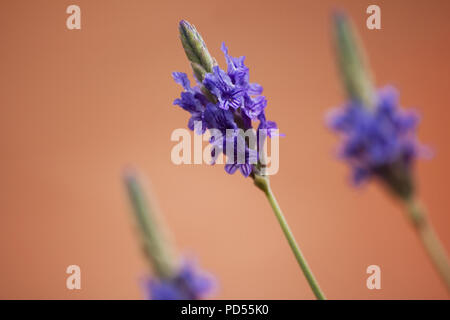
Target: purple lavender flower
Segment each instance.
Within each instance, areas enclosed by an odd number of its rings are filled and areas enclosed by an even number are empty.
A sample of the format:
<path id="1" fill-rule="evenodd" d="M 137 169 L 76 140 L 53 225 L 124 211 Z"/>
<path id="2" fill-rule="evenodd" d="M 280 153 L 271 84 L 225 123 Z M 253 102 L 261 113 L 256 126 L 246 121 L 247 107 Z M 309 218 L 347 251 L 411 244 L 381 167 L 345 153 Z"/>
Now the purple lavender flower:
<path id="1" fill-rule="evenodd" d="M 170 241 L 167 238 L 168 231 L 157 217 L 158 215 L 151 202 L 147 203 L 146 199 L 139 182 L 135 174 L 132 170 L 128 169 L 124 177 L 125 183 L 136 220 L 142 243 L 144 252 L 154 271 L 154 277 L 145 281 L 145 290 L 150 299 L 161 300 L 199 299 L 203 297 L 213 289 L 215 281 L 213 277 L 203 272 L 191 261 L 186 261 L 180 266 L 177 259 L 173 253 Z"/>
<path id="2" fill-rule="evenodd" d="M 267 101 L 265 97 L 261 95 L 263 88 L 258 84 L 249 82 L 249 69 L 244 63 L 245 57 L 236 58 L 229 55 L 227 47 L 222 43 L 222 48 L 227 64 L 226 72 L 216 65 L 212 66 L 212 72 L 207 72 L 208 67 L 197 66 L 200 61 L 189 58 L 204 55 L 204 41 L 197 47 L 194 40 L 189 47 L 188 57 L 193 65 L 194 72 L 200 68 L 203 68 L 201 73 L 195 72 L 199 84 L 191 88 L 189 81 L 186 74 L 177 72 L 173 73 L 174 80 L 182 86 L 184 90 L 181 94 L 181 98 L 175 100 L 174 104 L 179 106 L 191 114 L 188 126 L 193 131 L 195 121 L 201 121 L 202 125 L 199 133 L 204 133 L 206 129 L 215 130 L 221 133 L 221 138 L 214 138 L 210 141 L 214 146 L 212 155 L 213 163 L 221 153 L 227 153 L 227 146 L 234 146 L 234 154 L 228 155 L 225 171 L 232 175 L 238 169 L 246 177 L 250 176 L 254 170 L 258 160 L 257 143 L 251 147 L 242 136 L 242 132 L 252 128 L 252 121 L 260 121 L 256 134 L 257 138 L 260 130 L 268 130 L 269 137 L 277 128 L 276 122 L 266 121 L 265 112 Z M 180 34 L 184 45 L 189 41 L 185 39 L 184 32 Z M 200 53 L 194 55 L 193 50 L 197 48 Z M 196 30 L 191 27 L 185 30 L 191 31 Z M 234 132 L 230 136 L 229 129 Z M 183 30 L 185 25 L 180 25 Z"/>
<path id="3" fill-rule="evenodd" d="M 228 49 L 223 42 L 221 49 L 224 53 L 227 64 L 227 72 L 234 84 L 244 87 L 248 85 L 249 81 L 249 68 L 245 66 L 244 62 L 246 57 L 242 56 L 236 59 L 228 54 Z M 261 90 L 260 95 L 262 92 L 262 87 Z"/>
<path id="4" fill-rule="evenodd" d="M 243 102 L 243 98 L 245 93 L 244 89 L 234 84 L 228 74 L 217 66 L 213 67 L 213 73 L 207 73 L 203 82 L 204 86 L 214 95 L 218 98 L 218 107 L 222 109 L 227 110 L 231 107 L 235 110 L 242 106 Z"/>
<path id="5" fill-rule="evenodd" d="M 206 124 L 206 128 L 211 131 L 212 137 L 210 141 L 213 147 L 212 155 L 213 161 L 219 152 L 225 152 L 227 157 L 226 172 L 232 174 L 239 169 L 244 177 L 251 177 L 256 187 L 264 192 L 274 212 L 288 242 L 313 292 L 318 299 L 326 299 L 300 250 L 285 219 L 270 187 L 264 152 L 258 148 L 264 147 L 261 140 L 274 135 L 277 129 L 276 122 L 266 121 L 265 110 L 267 103 L 265 97 L 261 96 L 263 89 L 259 84 L 249 83 L 249 68 L 244 65 L 245 57 L 235 58 L 229 55 L 228 50 L 223 43 L 222 48 L 227 64 L 227 73 L 217 66 L 216 60 L 211 57 L 201 37 L 194 27 L 185 21 L 180 21 L 180 35 L 182 43 L 198 83 L 199 88 L 195 92 L 202 92 L 209 102 L 204 104 L 203 119 Z M 183 85 L 185 91 L 189 91 L 185 80 L 178 80 L 179 76 L 175 76 L 175 80 Z M 259 121 L 258 130 L 253 130 L 253 121 Z M 183 108 L 191 112 L 191 108 Z M 213 62 L 212 68 L 208 62 Z"/>
<path id="6" fill-rule="evenodd" d="M 228 49 L 223 42 L 222 44 L 222 50 L 225 56 L 227 63 L 227 73 L 233 84 L 243 92 L 243 110 L 250 119 L 256 119 L 259 114 L 263 111 L 267 104 L 267 100 L 261 95 L 263 91 L 263 87 L 256 83 L 249 83 L 249 68 L 244 65 L 245 57 L 243 56 L 236 58 L 233 57 L 228 54 Z M 257 96 L 253 98 L 252 96 Z"/>
<path id="7" fill-rule="evenodd" d="M 267 121 L 264 112 L 261 112 L 259 116 L 258 115 L 258 119 L 260 122 L 258 129 L 258 130 L 262 130 L 263 129 L 267 130 L 267 134 L 270 138 L 274 133 L 276 129 L 277 131 L 277 125 L 275 122 L 271 121 Z M 284 134 L 279 134 L 280 136 L 284 136 Z"/>
<path id="8" fill-rule="evenodd" d="M 360 184 L 372 177 L 378 177 L 399 195 L 403 197 L 409 197 L 413 191 L 411 168 L 417 156 L 423 155 L 423 149 L 417 142 L 415 133 L 418 122 L 417 113 L 402 111 L 398 105 L 398 92 L 392 87 L 386 87 L 376 93 L 376 102 L 374 108 L 366 108 L 359 102 L 352 101 L 339 110 L 332 113 L 329 119 L 329 126 L 334 130 L 342 135 L 344 139 L 339 155 L 351 166 L 353 173 L 353 180 L 356 184 Z"/>
<path id="9" fill-rule="evenodd" d="M 190 261 L 186 261 L 181 267 L 176 276 L 170 279 L 152 278 L 146 282 L 146 287 L 148 291 L 150 299 L 157 300 L 197 300 L 202 298 L 209 294 L 214 287 L 215 282 L 212 276 L 198 269 L 196 265 Z"/>
<path id="10" fill-rule="evenodd" d="M 190 82 L 186 74 L 177 72 L 173 72 L 173 79 L 183 87 L 185 91 L 181 93 L 181 98 L 174 100 L 173 104 L 179 106 L 190 113 L 191 117 L 188 123 L 188 127 L 190 130 L 194 130 L 195 121 L 199 121 L 202 123 L 201 130 L 196 133 L 203 134 L 206 130 L 206 124 L 203 118 L 205 107 L 206 100 L 202 94 L 198 89 L 198 87 L 194 88 L 190 88 Z"/>
<path id="11" fill-rule="evenodd" d="M 356 184 L 361 183 L 372 177 L 376 178 L 385 185 L 388 191 L 398 198 L 405 207 L 408 218 L 423 244 L 428 254 L 448 288 L 450 288 L 450 263 L 446 252 L 435 233 L 423 207 L 419 202 L 413 179 L 413 172 L 412 167 L 418 156 L 423 156 L 426 149 L 417 142 L 416 133 L 418 118 L 415 113 L 402 111 L 398 105 L 398 94 L 393 88 L 388 87 L 376 92 L 373 85 L 370 69 L 367 64 L 367 60 L 350 21 L 345 14 L 338 12 L 334 17 L 334 37 L 337 60 L 347 95 L 350 101 L 344 108 L 330 117 L 330 127 L 343 135 L 344 141 L 341 151 L 342 158 L 348 162 L 353 170 L 353 179 Z"/>

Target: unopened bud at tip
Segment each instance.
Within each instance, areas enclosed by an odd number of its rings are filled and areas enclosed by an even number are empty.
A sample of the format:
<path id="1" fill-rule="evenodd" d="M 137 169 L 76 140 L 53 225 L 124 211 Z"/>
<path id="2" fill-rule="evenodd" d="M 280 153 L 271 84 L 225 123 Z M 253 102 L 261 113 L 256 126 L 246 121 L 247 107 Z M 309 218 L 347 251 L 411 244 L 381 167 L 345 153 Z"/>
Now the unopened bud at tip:
<path id="1" fill-rule="evenodd" d="M 185 20 L 181 20 L 179 23 L 180 38 L 187 57 L 193 66 L 195 65 L 197 66 L 196 70 L 194 69 L 195 74 L 199 81 L 202 81 L 205 73 L 211 73 L 214 64 L 214 60 L 211 56 L 201 36 L 198 32 L 195 27 Z M 204 71 L 205 72 L 199 72 L 200 68 L 201 67 Z"/>
<path id="2" fill-rule="evenodd" d="M 374 91 L 372 83 L 371 74 L 367 64 L 363 49 L 355 32 L 350 20 L 347 17 L 345 13 L 339 10 L 335 10 L 333 14 L 334 26 L 334 32 L 335 48 L 339 67 L 347 93 L 350 99 L 362 102 L 365 107 L 372 107 L 374 103 Z"/>

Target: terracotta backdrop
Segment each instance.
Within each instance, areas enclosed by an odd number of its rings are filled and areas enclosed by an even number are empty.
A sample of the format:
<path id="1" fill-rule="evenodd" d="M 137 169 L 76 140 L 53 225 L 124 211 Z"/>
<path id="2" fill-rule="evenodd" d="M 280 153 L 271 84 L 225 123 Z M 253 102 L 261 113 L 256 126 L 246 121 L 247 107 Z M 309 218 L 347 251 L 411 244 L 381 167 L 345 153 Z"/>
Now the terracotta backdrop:
<path id="1" fill-rule="evenodd" d="M 262 193 L 240 175 L 228 176 L 221 167 L 174 165 L 170 159 L 172 130 L 186 126 L 187 113 L 171 105 L 181 90 L 170 77 L 172 70 L 191 72 L 178 38 L 177 22 L 181 19 L 190 20 L 201 31 L 213 55 L 224 65 L 220 44 L 225 40 L 233 56 L 246 55 L 252 80 L 261 83 L 269 100 L 267 112 L 287 136 L 281 140 L 279 173 L 272 178 L 272 184 L 300 245 L 328 298 L 340 299 L 449 299 L 448 295 L 399 207 L 375 184 L 356 191 L 349 186 L 349 169 L 332 157 L 337 140 L 323 125 L 325 111 L 345 100 L 333 58 L 330 34 L 330 14 L 334 8 L 346 9 L 361 32 L 379 86 L 391 83 L 400 88 L 402 105 L 416 107 L 423 116 L 419 137 L 435 150 L 435 159 L 418 163 L 417 172 L 421 197 L 446 248 L 450 250 L 448 185 L 450 156 L 448 128 L 450 99 L 450 44 L 450 1 L 324 1 L 89 1 L 85 0 L 9 1 L 0 3 L 0 148 L 0 298 L 39 299 L 138 299 L 143 296 L 139 281 L 150 271 L 140 252 L 121 178 L 122 168 L 132 163 L 152 185 L 180 251 L 196 254 L 204 268 L 216 274 L 221 283 L 216 298 L 312 299 L 313 295 L 299 270 L 272 212 Z M 369 31 L 365 26 L 367 5 L 378 3 L 382 9 L 382 31 Z M 66 7 L 71 4 L 80 5 L 82 12 L 82 30 L 72 32 L 66 28 Z M 82 290 L 66 290 L 66 266 L 78 264 L 82 271 Z M 382 272 L 382 290 L 366 289 L 366 267 L 372 264 L 380 265 Z"/>

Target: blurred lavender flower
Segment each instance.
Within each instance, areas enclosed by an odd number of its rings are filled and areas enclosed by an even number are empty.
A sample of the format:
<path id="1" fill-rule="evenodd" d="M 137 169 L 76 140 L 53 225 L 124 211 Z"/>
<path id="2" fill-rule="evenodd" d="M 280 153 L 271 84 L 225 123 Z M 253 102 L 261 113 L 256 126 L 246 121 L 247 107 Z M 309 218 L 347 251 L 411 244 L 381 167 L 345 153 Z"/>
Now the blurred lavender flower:
<path id="1" fill-rule="evenodd" d="M 214 286 L 214 280 L 212 276 L 201 271 L 192 262 L 188 261 L 183 264 L 174 277 L 170 279 L 160 278 L 152 278 L 147 281 L 147 289 L 150 295 L 150 298 L 154 300 L 196 300 L 201 298 L 210 293 Z"/>
<path id="2" fill-rule="evenodd" d="M 258 161 L 257 146 L 251 146 L 243 140 L 242 132 L 252 128 L 252 121 L 259 121 L 259 125 L 255 134 L 258 138 L 261 129 L 267 130 L 270 137 L 277 128 L 276 122 L 266 121 L 265 110 L 267 103 L 266 97 L 260 95 L 264 89 L 258 84 L 249 82 L 249 68 L 244 65 L 245 57 L 235 58 L 229 55 L 227 47 L 222 43 L 222 47 L 227 63 L 227 71 L 222 70 L 210 56 L 200 35 L 193 26 L 185 21 L 180 21 L 180 36 L 188 58 L 191 62 L 197 81 L 200 83 L 192 88 L 186 74 L 178 72 L 172 74 L 175 81 L 182 86 L 184 90 L 181 94 L 181 98 L 176 99 L 174 103 L 190 113 L 191 117 L 188 124 L 189 129 L 194 130 L 194 121 L 201 121 L 202 127 L 196 133 L 200 134 L 204 133 L 206 129 L 219 130 L 223 139 L 209 141 L 218 148 L 213 149 L 212 159 L 216 159 L 221 152 L 226 153 L 227 143 L 234 146 L 234 159 L 228 159 L 225 168 L 226 172 L 233 174 L 238 168 L 245 178 L 250 176 L 255 169 Z M 227 136 L 227 129 L 234 130 L 234 134 Z"/>
<path id="3" fill-rule="evenodd" d="M 424 209 L 419 203 L 416 193 L 412 167 L 417 157 L 427 155 L 427 149 L 417 142 L 416 131 L 419 117 L 413 112 L 402 111 L 398 105 L 398 94 L 391 86 L 375 92 L 362 48 L 359 44 L 350 22 L 343 13 L 337 13 L 334 17 L 335 45 L 338 64 L 349 101 L 341 110 L 333 112 L 329 118 L 329 126 L 334 130 L 343 135 L 344 140 L 341 150 L 341 157 L 349 163 L 353 171 L 353 179 L 356 185 L 366 181 L 371 177 L 376 177 L 384 184 L 391 193 L 401 200 L 405 207 L 410 221 L 432 261 L 450 290 L 450 263 L 447 254 L 438 237 L 433 229 Z"/>
<path id="4" fill-rule="evenodd" d="M 137 220 L 144 251 L 155 273 L 154 277 L 145 281 L 145 290 L 150 299 L 159 300 L 190 300 L 201 299 L 211 292 L 214 287 L 215 282 L 212 276 L 203 272 L 190 260 L 186 261 L 180 266 L 173 252 L 168 236 L 168 231 L 164 227 L 160 218 L 153 207 L 148 206 L 140 186 L 134 173 L 128 170 L 125 176 L 125 182 L 134 213 Z"/>
<path id="5" fill-rule="evenodd" d="M 351 101 L 342 108 L 330 114 L 329 125 L 332 129 L 343 135 L 344 140 L 341 150 L 340 156 L 349 163 L 353 171 L 353 179 L 356 185 L 366 181 L 373 176 L 380 178 L 398 195 L 404 198 L 411 197 L 413 190 L 411 168 L 416 157 L 424 154 L 424 148 L 418 144 L 415 133 L 418 122 L 418 116 L 413 112 L 405 112 L 398 107 L 398 92 L 392 87 L 385 87 L 376 94 L 376 102 L 372 109 L 366 108 L 359 101 Z"/>
<path id="6" fill-rule="evenodd" d="M 419 119 L 416 113 L 403 111 L 399 106 L 398 93 L 393 87 L 388 86 L 376 92 L 373 87 L 372 79 L 362 47 L 358 45 L 357 35 L 353 31 L 344 13 L 337 12 L 334 17 L 335 27 L 335 46 L 340 70 L 349 100 L 341 109 L 330 112 L 328 119 L 329 127 L 342 135 L 344 140 L 339 155 L 352 167 L 354 184 L 358 185 L 374 177 L 378 178 L 396 195 L 404 199 L 409 199 L 413 196 L 414 190 L 412 167 L 416 158 L 427 154 L 426 149 L 417 142 L 416 130 Z"/>

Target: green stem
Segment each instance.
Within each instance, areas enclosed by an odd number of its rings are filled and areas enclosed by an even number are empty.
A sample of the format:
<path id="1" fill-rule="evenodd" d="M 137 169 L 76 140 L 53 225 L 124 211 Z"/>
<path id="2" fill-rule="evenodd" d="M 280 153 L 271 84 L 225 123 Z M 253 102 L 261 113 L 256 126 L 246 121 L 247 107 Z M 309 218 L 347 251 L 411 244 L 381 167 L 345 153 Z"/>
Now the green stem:
<path id="1" fill-rule="evenodd" d="M 321 290 L 319 285 L 313 274 L 294 237 L 273 193 L 270 187 L 268 179 L 265 177 L 259 176 L 255 176 L 255 183 L 265 194 L 273 210 L 278 221 L 287 240 L 298 263 L 312 290 L 314 294 L 318 300 L 326 300 L 325 296 Z"/>
<path id="2" fill-rule="evenodd" d="M 407 199 L 406 204 L 409 218 L 413 225 L 427 253 L 446 285 L 448 290 L 450 291 L 450 266 L 449 259 L 445 250 L 427 217 L 425 211 L 416 199 Z"/>

